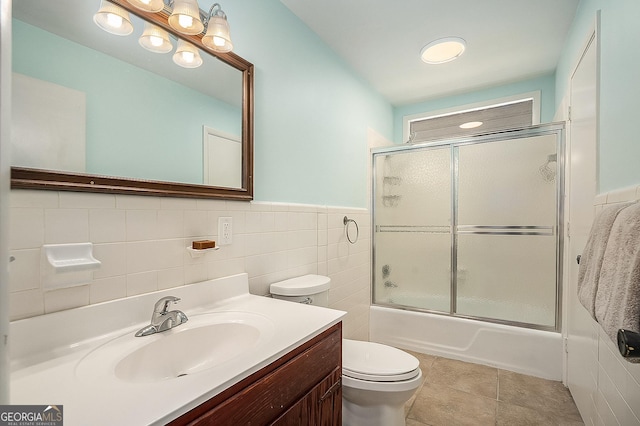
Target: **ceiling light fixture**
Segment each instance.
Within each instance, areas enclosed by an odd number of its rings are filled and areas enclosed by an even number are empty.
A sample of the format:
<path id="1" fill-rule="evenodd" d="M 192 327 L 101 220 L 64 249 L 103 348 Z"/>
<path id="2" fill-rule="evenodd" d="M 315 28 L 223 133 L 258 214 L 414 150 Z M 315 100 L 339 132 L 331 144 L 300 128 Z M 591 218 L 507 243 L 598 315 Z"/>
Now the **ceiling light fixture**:
<path id="1" fill-rule="evenodd" d="M 467 122 L 460 125 L 459 124 L 459 128 L 464 129 L 471 129 L 479 127 L 483 125 L 483 122 L 481 121 L 470 121 L 472 122 Z"/>
<path id="2" fill-rule="evenodd" d="M 133 26 L 128 11 L 119 6 L 112 3 L 106 0 L 101 0 L 100 8 L 93 18 L 94 22 L 101 28 L 109 33 L 121 36 L 125 36 L 131 34 L 133 30 Z"/>
<path id="3" fill-rule="evenodd" d="M 130 4 L 137 8 L 145 11 L 154 13 L 162 11 L 164 8 L 164 0 L 127 0 Z"/>
<path id="4" fill-rule="evenodd" d="M 207 31 L 202 39 L 202 43 L 207 47 L 214 51 L 222 53 L 230 52 L 233 48 L 231 40 L 229 26 L 226 15 L 222 10 L 220 4 L 214 3 L 210 9 L 208 14 Z"/>
<path id="5" fill-rule="evenodd" d="M 466 42 L 462 38 L 456 37 L 446 37 L 431 42 L 422 48 L 421 53 L 421 59 L 428 64 L 440 64 L 449 62 L 461 56 L 465 50 L 466 46 Z"/>
<path id="6" fill-rule="evenodd" d="M 155 53 L 167 53 L 172 50 L 173 46 L 169 38 L 168 32 L 161 28 L 148 22 L 145 24 L 145 28 L 139 39 L 139 44 L 145 49 Z"/>
<path id="7" fill-rule="evenodd" d="M 177 31 L 183 34 L 192 35 L 200 34 L 204 29 L 204 25 L 200 17 L 200 11 L 197 0 L 174 0 L 172 12 L 168 19 L 169 25 Z"/>
<path id="8" fill-rule="evenodd" d="M 173 56 L 173 61 L 178 65 L 185 68 L 197 68 L 204 62 L 200 56 L 197 48 L 192 44 L 180 39 L 178 42 L 175 54 Z"/>

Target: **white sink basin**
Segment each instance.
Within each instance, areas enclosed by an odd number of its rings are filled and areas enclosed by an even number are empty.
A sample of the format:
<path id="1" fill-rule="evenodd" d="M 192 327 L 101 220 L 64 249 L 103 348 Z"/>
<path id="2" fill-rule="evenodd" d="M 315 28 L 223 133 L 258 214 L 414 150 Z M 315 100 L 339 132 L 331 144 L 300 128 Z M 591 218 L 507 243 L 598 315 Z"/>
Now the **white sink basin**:
<path id="1" fill-rule="evenodd" d="M 79 379 L 96 380 L 116 379 L 124 382 L 145 383 L 176 379 L 216 368 L 222 368 L 229 363 L 236 362 L 272 339 L 274 327 L 271 321 L 263 316 L 246 312 L 222 312 L 189 316 L 188 322 L 170 330 L 144 337 L 134 337 L 133 332 L 116 338 L 95 349 L 80 360 L 76 367 L 76 375 Z"/>

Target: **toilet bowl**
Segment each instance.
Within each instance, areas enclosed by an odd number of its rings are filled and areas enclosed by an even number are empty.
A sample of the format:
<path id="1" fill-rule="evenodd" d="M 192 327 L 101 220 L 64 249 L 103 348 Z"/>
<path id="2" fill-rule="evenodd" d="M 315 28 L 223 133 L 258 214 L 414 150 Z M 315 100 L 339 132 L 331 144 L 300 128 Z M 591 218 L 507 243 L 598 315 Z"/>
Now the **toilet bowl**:
<path id="1" fill-rule="evenodd" d="M 422 383 L 422 375 L 417 358 L 401 350 L 385 345 L 371 342 L 343 339 L 342 346 L 342 390 L 343 394 L 342 407 L 342 424 L 348 426 L 405 426 L 404 405 Z M 270 289 L 273 298 L 326 307 L 328 303 L 328 290 L 330 286 L 330 277 L 316 275 L 306 275 L 271 284 Z"/>

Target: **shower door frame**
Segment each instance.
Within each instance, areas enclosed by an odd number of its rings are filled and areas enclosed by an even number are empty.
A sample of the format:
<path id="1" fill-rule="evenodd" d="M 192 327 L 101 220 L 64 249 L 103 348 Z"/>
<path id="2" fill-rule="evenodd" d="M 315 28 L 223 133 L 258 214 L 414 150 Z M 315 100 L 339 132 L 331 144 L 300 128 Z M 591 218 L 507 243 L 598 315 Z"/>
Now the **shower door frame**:
<path id="1" fill-rule="evenodd" d="M 372 172 L 371 201 L 372 220 L 371 233 L 372 248 L 371 253 L 371 284 L 370 305 L 442 315 L 547 331 L 561 332 L 562 326 L 563 260 L 564 241 L 565 157 L 565 123 L 550 123 L 492 133 L 465 137 L 371 149 L 371 168 Z M 457 147 L 555 134 L 557 159 L 556 164 L 556 224 L 552 234 L 555 238 L 556 254 L 556 282 L 555 325 L 551 326 L 461 314 L 456 312 L 457 304 L 457 256 L 458 244 L 457 237 L 459 233 L 457 221 L 458 217 L 458 188 L 459 180 L 458 159 L 459 155 Z M 450 151 L 451 207 L 451 221 L 449 233 L 451 237 L 450 282 L 450 310 L 447 312 L 387 303 L 375 302 L 374 297 L 376 282 L 376 215 L 377 174 L 376 159 L 379 155 L 436 149 L 441 149 L 448 146 Z M 537 227 L 516 227 L 522 231 L 508 230 L 508 235 L 550 235 Z M 461 232 L 466 234 L 470 233 L 499 235 L 501 232 L 488 230 Z M 510 227 L 498 227 L 504 229 Z"/>

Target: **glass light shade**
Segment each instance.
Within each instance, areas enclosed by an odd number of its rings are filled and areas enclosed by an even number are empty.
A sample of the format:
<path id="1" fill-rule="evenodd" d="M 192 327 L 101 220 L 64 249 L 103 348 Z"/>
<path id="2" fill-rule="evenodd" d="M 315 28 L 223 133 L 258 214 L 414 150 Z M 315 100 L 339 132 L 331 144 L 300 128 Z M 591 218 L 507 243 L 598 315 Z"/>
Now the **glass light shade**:
<path id="1" fill-rule="evenodd" d="M 102 0 L 98 11 L 93 18 L 94 22 L 102 29 L 112 34 L 123 36 L 129 35 L 133 32 L 133 28 L 128 11 L 119 6 L 112 3 L 106 0 Z"/>
<path id="2" fill-rule="evenodd" d="M 177 49 L 173 56 L 173 61 L 178 65 L 185 68 L 196 68 L 200 66 L 203 62 L 202 58 L 201 58 L 197 48 L 191 44 L 183 40 L 178 40 Z"/>
<path id="3" fill-rule="evenodd" d="M 206 34 L 202 39 L 202 43 L 208 48 L 214 51 L 222 53 L 229 52 L 233 49 L 233 45 L 231 41 L 229 27 L 227 20 L 220 16 L 214 15 L 209 20 Z"/>
<path id="4" fill-rule="evenodd" d="M 438 39 L 426 45 L 421 52 L 421 57 L 424 62 L 431 64 L 439 64 L 451 61 L 461 56 L 465 50 L 466 46 L 466 42 L 462 39 L 457 37 L 448 37 L 446 38 Z"/>
<path id="5" fill-rule="evenodd" d="M 127 0 L 130 4 L 139 9 L 146 11 L 155 13 L 161 11 L 164 7 L 164 0 Z"/>
<path id="6" fill-rule="evenodd" d="M 200 34 L 204 29 L 204 25 L 200 19 L 199 6 L 196 0 L 175 0 L 172 12 L 168 19 L 169 25 L 177 31 L 183 34 L 192 35 Z"/>
<path id="7" fill-rule="evenodd" d="M 171 51 L 173 47 L 168 34 L 165 30 L 153 24 L 146 22 L 144 31 L 139 39 L 139 44 L 144 48 L 155 53 L 167 53 Z"/>

